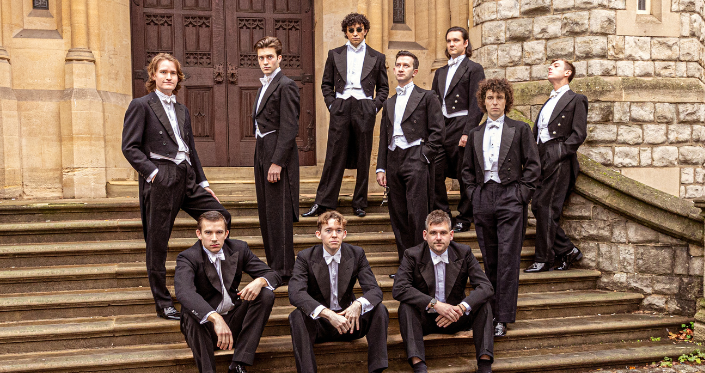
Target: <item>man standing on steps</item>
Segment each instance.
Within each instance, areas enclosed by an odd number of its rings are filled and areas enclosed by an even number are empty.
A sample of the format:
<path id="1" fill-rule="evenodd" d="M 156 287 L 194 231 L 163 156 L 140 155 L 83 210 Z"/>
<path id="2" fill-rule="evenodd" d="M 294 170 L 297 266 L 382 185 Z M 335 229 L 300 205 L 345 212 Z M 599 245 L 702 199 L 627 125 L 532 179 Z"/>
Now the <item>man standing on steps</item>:
<path id="1" fill-rule="evenodd" d="M 406 249 L 417 245 L 423 241 L 424 217 L 429 213 L 433 194 L 432 180 L 430 163 L 441 148 L 445 137 L 445 127 L 440 104 L 434 93 L 414 85 L 413 78 L 418 72 L 419 59 L 409 51 L 399 51 L 396 56 L 394 70 L 399 85 L 396 89 L 396 94 L 385 102 L 381 123 L 376 175 L 377 182 L 380 186 L 389 188 L 388 203 L 391 223 L 397 246 L 400 261 Z"/>
<path id="2" fill-rule="evenodd" d="M 561 59 L 553 60 L 548 70 L 548 79 L 554 88 L 549 98 L 543 106 L 533 130 L 533 136 L 538 145 L 541 162 L 541 178 L 532 202 L 532 210 L 536 219 L 535 262 L 524 271 L 529 273 L 547 271 L 557 262 L 556 270 L 567 270 L 575 262 L 582 258 L 582 253 L 571 241 L 560 226 L 559 222 L 564 204 L 571 192 L 579 172 L 579 164 L 577 158 L 577 150 L 586 139 L 587 131 L 587 115 L 588 101 L 585 95 L 573 93 L 569 86 L 575 74 L 575 69 L 572 63 Z"/>
<path id="3" fill-rule="evenodd" d="M 482 253 L 485 271 L 495 291 L 491 303 L 496 323 L 495 336 L 506 336 L 506 324 L 515 322 L 517 306 L 521 250 L 525 234 L 529 203 L 540 174 L 540 167 L 538 151 L 529 124 L 506 117 L 513 104 L 513 90 L 507 79 L 488 79 L 480 83 L 477 95 L 481 109 L 487 113 L 488 118 L 484 124 L 470 131 L 462 173 L 467 195 L 472 204 L 478 242 Z"/>
<path id="4" fill-rule="evenodd" d="M 169 239 L 177 213 L 181 208 L 196 220 L 205 211 L 215 210 L 224 215 L 228 230 L 230 226 L 230 215 L 210 189 L 197 154 L 191 126 L 191 118 L 187 108 L 175 100 L 184 78 L 179 61 L 169 54 L 160 53 L 151 60 L 148 68 L 147 95 L 133 100 L 126 111 L 122 136 L 122 150 L 125 157 L 139 175 L 139 198 L 144 237 L 146 244 L 146 263 L 150 287 L 155 301 L 158 317 L 174 320 L 179 320 L 179 313 L 174 307 L 171 295 L 166 286 L 166 262 Z"/>
<path id="5" fill-rule="evenodd" d="M 332 341 L 352 341 L 366 336 L 368 344 L 368 372 L 381 372 L 388 367 L 387 348 L 387 337 L 389 317 L 386 307 L 381 303 L 383 295 L 367 260 L 363 249 L 343 242 L 346 236 L 346 219 L 336 211 L 328 211 L 319 216 L 316 235 L 323 243 L 304 250 L 298 254 L 293 275 L 289 283 L 288 289 L 290 302 L 297 308 L 289 316 L 294 353 L 298 373 L 310 373 L 318 371 L 313 348 L 314 344 Z M 352 290 L 358 281 L 363 292 L 362 297 L 356 298 Z"/>
<path id="6" fill-rule="evenodd" d="M 282 45 L 279 39 L 270 36 L 261 39 L 254 46 L 264 78 L 260 78 L 262 86 L 257 93 L 257 100 L 253 109 L 253 129 L 256 139 L 254 162 L 254 170 L 260 227 L 268 265 L 282 277 L 284 284 L 290 278 L 294 264 L 293 222 L 298 221 L 299 197 L 299 160 L 296 139 L 299 126 L 300 100 L 299 89 L 294 81 L 284 75 L 280 67 L 282 56 Z"/>
<path id="7" fill-rule="evenodd" d="M 478 366 L 478 372 L 491 372 L 494 344 L 492 322 L 492 310 L 488 300 L 493 296 L 493 288 L 469 246 L 452 241 L 454 233 L 452 229 L 450 216 L 441 210 L 435 210 L 427 216 L 423 233 L 425 242 L 407 250 L 394 280 L 393 297 L 400 302 L 398 312 L 401 333 L 408 359 L 415 373 L 427 372 L 423 336 L 434 333 L 452 334 L 472 328 Z M 468 282 L 474 289 L 466 296 L 466 289 Z"/>
<path id="8" fill-rule="evenodd" d="M 434 162 L 434 186 L 435 190 L 434 209 L 440 209 L 451 215 L 445 181 L 446 176 L 460 181 L 460 190 L 465 191 L 460 174 L 462 169 L 463 155 L 469 132 L 480 124 L 483 114 L 477 103 L 476 93 L 479 82 L 485 78 L 484 71 L 481 65 L 470 60 L 472 53 L 472 47 L 469 43 L 469 34 L 465 28 L 456 26 L 448 29 L 446 33 L 446 55 L 449 59 L 448 64 L 435 72 L 432 89 L 438 97 L 441 103 L 446 129 L 446 138 Z M 461 192 L 458 208 L 459 214 L 455 219 L 454 231 L 461 232 L 469 230 L 472 219 L 472 207 L 465 193 Z"/>
<path id="9" fill-rule="evenodd" d="M 273 290 L 281 283 L 281 278 L 255 255 L 244 241 L 227 239 L 228 233 L 223 215 L 216 211 L 209 211 L 199 217 L 196 233 L 199 239 L 192 247 L 179 254 L 174 277 L 176 296 L 182 306 L 181 330 L 193 354 L 199 372 L 216 373 L 214 351 L 216 347 L 222 350 L 235 350 L 228 373 L 246 373 L 245 366 L 253 364 L 256 350 L 266 323 L 272 310 L 275 297 Z M 254 279 L 239 292 L 238 288 L 244 272 Z"/>
<path id="10" fill-rule="evenodd" d="M 352 203 L 353 213 L 360 217 L 366 216 L 369 169 L 376 115 L 387 98 L 389 89 L 384 55 L 376 51 L 365 43 L 365 38 L 370 28 L 370 23 L 364 15 L 356 13 L 350 13 L 340 23 L 348 41 L 344 46 L 329 51 L 324 70 L 321 87 L 325 102 L 330 112 L 330 121 L 326 157 L 314 204 L 310 210 L 301 215 L 305 217 L 318 215 L 328 209 L 336 209 L 345 168 L 357 169 L 356 182 Z"/>

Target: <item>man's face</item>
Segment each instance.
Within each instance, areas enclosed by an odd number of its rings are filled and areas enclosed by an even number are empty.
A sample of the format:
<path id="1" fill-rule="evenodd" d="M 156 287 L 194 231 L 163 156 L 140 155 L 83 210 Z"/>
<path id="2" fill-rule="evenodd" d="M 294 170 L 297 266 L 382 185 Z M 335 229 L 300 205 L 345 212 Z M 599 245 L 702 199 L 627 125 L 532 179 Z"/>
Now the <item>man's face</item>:
<path id="1" fill-rule="evenodd" d="M 229 232 L 226 228 L 225 222 L 222 220 L 213 221 L 203 220 L 201 224 L 201 230 L 197 229 L 196 233 L 203 246 L 212 253 L 217 253 L 220 251 Z"/>
<path id="2" fill-rule="evenodd" d="M 269 75 L 275 71 L 279 66 L 282 59 L 281 55 L 277 56 L 275 48 L 261 48 L 257 50 L 258 55 L 258 59 L 259 65 L 262 71 L 265 75 Z"/>
<path id="3" fill-rule="evenodd" d="M 548 68 L 548 79 L 551 81 L 560 81 L 569 77 L 572 72 L 571 70 L 566 70 L 566 65 L 564 61 L 560 60 L 555 60 Z"/>
<path id="4" fill-rule="evenodd" d="M 485 104 L 488 115 L 491 119 L 495 120 L 501 117 L 504 113 L 506 105 L 506 100 L 504 92 L 496 92 L 489 90 L 486 93 Z"/>
<path id="5" fill-rule="evenodd" d="M 173 90 L 175 89 L 178 82 L 178 75 L 175 63 L 171 61 L 167 60 L 161 60 L 157 66 L 157 70 L 152 77 L 156 84 L 157 89 L 161 92 L 167 95 L 171 95 Z"/>
<path id="6" fill-rule="evenodd" d="M 368 32 L 361 23 L 346 27 L 345 33 L 347 38 L 354 47 L 357 47 L 364 39 Z"/>
<path id="7" fill-rule="evenodd" d="M 463 40 L 462 32 L 458 31 L 453 31 L 448 33 L 446 37 L 447 47 L 448 52 L 452 58 L 456 58 L 461 55 L 465 54 L 466 50 L 468 46 L 469 42 L 468 40 Z"/>
<path id="8" fill-rule="evenodd" d="M 324 223 L 319 231 L 316 231 L 316 237 L 322 240 L 322 245 L 326 248 L 328 252 L 334 254 L 342 245 L 343 241 L 347 234 L 347 232 L 337 220 L 333 219 L 329 219 L 326 223 Z"/>
<path id="9" fill-rule="evenodd" d="M 414 60 L 413 58 L 409 56 L 399 56 L 396 61 L 394 70 L 397 80 L 400 85 L 404 85 L 410 81 L 419 71 L 413 68 Z"/>
<path id="10" fill-rule="evenodd" d="M 429 246 L 436 254 L 440 255 L 444 253 L 449 245 L 453 237 L 454 232 L 450 228 L 447 222 L 444 222 L 439 224 L 431 224 L 428 229 L 423 231 L 423 237 L 427 242 Z"/>

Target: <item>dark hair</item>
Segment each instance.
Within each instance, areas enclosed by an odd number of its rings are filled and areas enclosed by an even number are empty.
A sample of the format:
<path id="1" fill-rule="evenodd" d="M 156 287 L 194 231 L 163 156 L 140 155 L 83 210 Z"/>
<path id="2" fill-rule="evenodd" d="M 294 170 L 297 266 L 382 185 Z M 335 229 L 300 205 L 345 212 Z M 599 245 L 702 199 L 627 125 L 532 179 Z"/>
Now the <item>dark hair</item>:
<path id="1" fill-rule="evenodd" d="M 319 232 L 322 228 L 323 224 L 327 224 L 330 219 L 333 219 L 339 223 L 344 230 L 346 225 L 347 221 L 342 214 L 334 210 L 332 210 L 324 213 L 319 216 L 317 222 Z"/>
<path id="2" fill-rule="evenodd" d="M 425 221 L 425 230 L 428 232 L 431 225 L 436 225 L 446 223 L 449 229 L 451 228 L 451 220 L 449 215 L 444 211 L 439 209 L 431 212 L 427 217 Z"/>
<path id="3" fill-rule="evenodd" d="M 551 65 L 552 64 L 557 61 L 563 61 L 565 66 L 565 70 L 568 70 L 572 72 L 568 78 L 568 80 L 569 84 L 573 79 L 575 75 L 575 69 L 574 65 L 570 62 L 564 59 L 555 59 L 551 61 Z"/>
<path id="4" fill-rule="evenodd" d="M 504 113 L 508 113 L 511 109 L 513 105 L 513 90 L 511 85 L 507 79 L 491 78 L 493 79 L 482 80 L 479 84 L 477 94 L 478 104 L 483 112 L 488 113 L 485 104 L 485 100 L 487 91 L 492 91 L 496 93 L 504 93 L 506 102 Z"/>
<path id="5" fill-rule="evenodd" d="M 351 13 L 346 15 L 341 22 L 341 26 L 343 33 L 347 36 L 346 32 L 348 27 L 353 26 L 357 24 L 361 24 L 366 31 L 370 31 L 370 23 L 366 16 L 362 14 L 358 13 Z"/>
<path id="6" fill-rule="evenodd" d="M 200 215 L 197 221 L 197 229 L 200 230 L 202 229 L 202 221 L 206 220 L 211 222 L 222 221 L 227 230 L 227 223 L 225 218 L 220 212 L 216 211 L 208 211 Z"/>
<path id="7" fill-rule="evenodd" d="M 413 67 L 415 70 L 419 68 L 419 61 L 417 57 L 412 53 L 408 51 L 404 50 L 401 50 L 396 54 L 395 61 L 396 64 L 396 61 L 399 57 L 404 56 L 412 57 L 414 62 L 413 63 Z"/>
<path id="8" fill-rule="evenodd" d="M 466 57 L 469 58 L 472 56 L 472 46 L 470 42 L 469 41 L 469 33 L 466 28 L 458 26 L 453 26 L 448 29 L 445 35 L 446 35 L 446 39 L 447 41 L 447 37 L 450 32 L 461 32 L 463 40 L 464 41 L 468 40 L 468 45 L 465 52 Z M 446 47 L 445 53 L 446 57 L 450 59 L 451 57 L 450 53 L 448 51 Z"/>
<path id="9" fill-rule="evenodd" d="M 153 57 L 147 69 L 148 73 L 148 79 L 145 85 L 148 93 L 154 92 L 156 89 L 156 81 L 152 78 L 157 72 L 159 64 L 164 60 L 170 61 L 175 64 L 177 73 L 178 79 L 176 86 L 172 92 L 173 94 L 177 94 L 181 87 L 185 77 L 182 71 L 180 62 L 176 58 L 170 54 L 166 53 L 159 53 Z"/>
<path id="10" fill-rule="evenodd" d="M 268 48 L 274 48 L 277 56 L 280 56 L 282 52 L 282 44 L 280 40 L 276 37 L 271 36 L 267 36 L 257 41 L 254 45 L 254 49 L 256 53 L 259 49 Z"/>

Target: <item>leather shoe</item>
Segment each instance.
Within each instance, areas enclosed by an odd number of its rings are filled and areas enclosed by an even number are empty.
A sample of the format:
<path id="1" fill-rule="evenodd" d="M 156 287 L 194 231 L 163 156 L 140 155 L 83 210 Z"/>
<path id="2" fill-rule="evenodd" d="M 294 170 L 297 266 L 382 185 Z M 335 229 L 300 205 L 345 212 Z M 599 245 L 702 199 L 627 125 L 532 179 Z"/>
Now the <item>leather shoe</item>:
<path id="1" fill-rule="evenodd" d="M 234 368 L 230 368 L 228 369 L 228 373 L 247 373 L 247 372 L 244 366 L 240 364 L 236 364 Z"/>
<path id="2" fill-rule="evenodd" d="M 308 217 L 317 216 L 323 213 L 327 210 L 326 208 L 318 205 L 319 204 L 314 204 L 309 211 L 301 215 L 303 217 Z"/>
<path id="3" fill-rule="evenodd" d="M 358 216 L 359 217 L 364 217 L 366 216 L 366 212 L 361 208 L 355 208 L 354 211 L 354 215 Z"/>
<path id="4" fill-rule="evenodd" d="M 180 320 L 180 313 L 172 306 L 161 309 L 157 311 L 157 315 L 162 318 L 170 320 Z"/>
<path id="5" fill-rule="evenodd" d="M 453 231 L 456 232 L 465 232 L 469 230 L 470 228 L 470 224 L 466 223 L 458 222 L 453 226 Z"/>
<path id="6" fill-rule="evenodd" d="M 497 337 L 502 337 L 506 336 L 507 329 L 506 324 L 507 323 L 498 322 L 494 329 L 494 336 Z"/>
<path id="7" fill-rule="evenodd" d="M 581 251 L 575 246 L 571 251 L 563 256 L 561 264 L 555 270 L 568 270 L 572 264 L 582 259 L 583 255 Z"/>
<path id="8" fill-rule="evenodd" d="M 545 271 L 549 271 L 550 267 L 545 263 L 540 262 L 536 262 L 527 268 L 523 271 L 527 273 L 532 273 Z"/>

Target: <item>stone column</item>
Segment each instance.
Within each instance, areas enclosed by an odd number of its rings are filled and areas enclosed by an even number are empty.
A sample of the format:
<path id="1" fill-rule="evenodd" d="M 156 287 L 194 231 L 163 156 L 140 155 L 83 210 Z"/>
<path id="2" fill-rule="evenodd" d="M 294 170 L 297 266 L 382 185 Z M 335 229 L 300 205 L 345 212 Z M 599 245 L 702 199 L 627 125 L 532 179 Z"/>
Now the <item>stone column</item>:
<path id="1" fill-rule="evenodd" d="M 19 119 L 17 107 L 17 100 L 12 89 L 12 74 L 9 54 L 4 46 L 3 32 L 4 18 L 9 18 L 7 3 L 3 5 L 4 1 L 0 0 L 0 198 L 11 198 L 21 196 L 22 189 L 21 157 Z"/>
<path id="2" fill-rule="evenodd" d="M 71 46 L 66 56 L 65 65 L 65 90 L 61 105 L 62 169 L 63 173 L 62 184 L 64 198 L 100 198 L 106 196 L 106 186 L 105 135 L 103 109 L 103 102 L 97 90 L 95 57 L 89 46 L 90 34 L 88 24 L 89 1 L 91 1 L 91 10 L 97 14 L 97 3 L 92 0 L 70 0 Z M 100 32 L 93 28 L 94 33 Z"/>
<path id="3" fill-rule="evenodd" d="M 387 15 L 383 11 L 383 0 L 360 0 L 363 1 L 367 1 L 367 17 L 370 22 L 370 30 L 366 38 L 366 42 L 374 49 L 383 53 L 383 40 L 384 26 L 383 17 Z"/>
<path id="4" fill-rule="evenodd" d="M 694 335 L 694 339 L 700 342 L 705 341 L 705 298 L 700 298 L 697 302 L 697 312 L 695 316 Z M 701 216 L 705 217 L 705 198 L 695 199 L 695 207 L 701 208 Z M 703 247 L 705 247 L 705 237 L 703 237 Z M 705 290 L 705 276 L 703 282 L 703 287 Z"/>
<path id="5" fill-rule="evenodd" d="M 451 18 L 450 13 L 450 0 L 436 0 L 436 32 L 434 36 L 436 40 L 435 59 L 431 67 L 432 71 L 434 71 L 447 63 L 447 58 L 445 55 L 446 46 L 445 39 L 445 33 L 450 26 L 450 22 Z"/>

